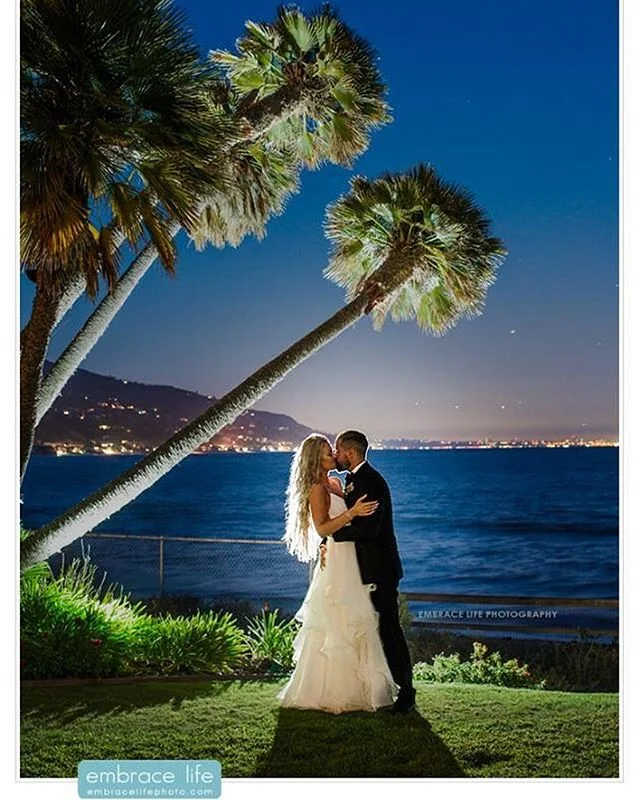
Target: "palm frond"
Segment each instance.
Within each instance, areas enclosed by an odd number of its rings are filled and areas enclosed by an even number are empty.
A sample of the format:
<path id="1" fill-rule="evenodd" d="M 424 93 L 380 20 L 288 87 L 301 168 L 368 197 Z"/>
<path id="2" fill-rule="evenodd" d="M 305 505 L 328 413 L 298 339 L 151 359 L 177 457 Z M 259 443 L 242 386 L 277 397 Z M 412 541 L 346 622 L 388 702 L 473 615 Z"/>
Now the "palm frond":
<path id="1" fill-rule="evenodd" d="M 490 235 L 490 221 L 468 190 L 445 181 L 428 165 L 421 164 L 406 173 L 386 174 L 373 181 L 357 176 L 351 180 L 350 191 L 327 208 L 325 231 L 332 244 L 332 253 L 324 275 L 345 289 L 348 301 L 352 300 L 370 280 L 376 279 L 384 292 L 370 314 L 373 326 L 379 331 L 388 316 L 397 321 L 414 319 L 421 329 L 433 335 L 442 335 L 462 318 L 476 316 L 481 313 L 489 286 L 494 282 L 497 270 L 507 253 L 500 239 Z"/>
<path id="2" fill-rule="evenodd" d="M 274 145 L 291 151 L 301 163 L 312 169 L 327 161 L 348 166 L 368 145 L 370 132 L 391 119 L 375 51 L 366 41 L 347 26 L 329 5 L 324 5 L 320 11 L 308 16 L 295 6 L 280 6 L 275 22 L 246 22 L 245 35 L 236 42 L 237 54 L 216 50 L 209 55 L 217 68 L 223 71 L 238 99 L 238 110 Z"/>
<path id="3" fill-rule="evenodd" d="M 42 278 L 58 285 L 55 273 L 67 274 L 73 262 L 83 264 L 90 286 L 95 288 L 99 273 L 111 281 L 116 263 L 114 255 L 105 249 L 112 238 L 103 235 L 101 246 L 90 233 L 89 218 L 99 231 L 115 220 L 130 240 L 141 238 L 141 224 L 151 238 L 160 237 L 161 217 L 144 212 L 133 198 L 136 192 L 155 197 L 156 206 L 182 223 L 195 223 L 194 200 L 206 190 L 223 188 L 225 171 L 218 165 L 237 132 L 237 124 L 224 107 L 229 91 L 209 61 L 203 61 L 186 23 L 184 12 L 165 0 L 26 0 L 21 5 L 21 257 L 26 266 L 39 272 Z M 173 249 L 163 245 L 164 265 L 171 269 Z M 109 207 L 114 219 L 95 220 L 100 209 Z M 154 229 L 145 228 L 147 218 Z"/>
<path id="4" fill-rule="evenodd" d="M 230 153 L 226 163 L 228 171 L 227 189 L 208 192 L 205 209 L 197 221 L 189 230 L 197 249 L 202 249 L 208 242 L 219 248 L 227 244 L 238 246 L 248 234 L 260 239 L 265 235 L 268 220 L 284 211 L 287 199 L 299 188 L 299 169 L 290 153 L 273 149 L 267 143 L 259 142 L 238 144 Z"/>

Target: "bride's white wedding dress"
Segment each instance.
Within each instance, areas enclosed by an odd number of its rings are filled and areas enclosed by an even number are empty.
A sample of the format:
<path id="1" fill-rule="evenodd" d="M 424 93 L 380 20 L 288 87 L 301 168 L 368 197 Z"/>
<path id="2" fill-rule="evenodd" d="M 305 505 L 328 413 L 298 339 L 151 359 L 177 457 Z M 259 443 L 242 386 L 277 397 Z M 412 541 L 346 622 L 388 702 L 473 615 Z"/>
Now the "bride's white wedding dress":
<path id="1" fill-rule="evenodd" d="M 371 711 L 392 704 L 397 693 L 384 653 L 378 631 L 378 615 L 373 606 L 370 595 L 373 584 L 362 585 L 354 542 L 334 542 L 331 536 L 327 541 L 326 564 L 321 570 L 319 558 L 308 591 L 295 618 L 303 624 L 294 641 L 295 669 L 287 684 L 277 696 L 283 706 L 339 713 L 361 710 Z M 342 497 L 331 492 L 329 517 L 336 517 L 347 509 Z"/>

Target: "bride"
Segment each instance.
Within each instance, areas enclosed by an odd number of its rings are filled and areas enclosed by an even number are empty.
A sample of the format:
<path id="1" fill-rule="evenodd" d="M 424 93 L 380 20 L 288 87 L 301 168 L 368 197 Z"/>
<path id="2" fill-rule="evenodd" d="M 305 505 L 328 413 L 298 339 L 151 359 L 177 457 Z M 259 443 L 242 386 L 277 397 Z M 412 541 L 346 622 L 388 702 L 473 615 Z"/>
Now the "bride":
<path id="1" fill-rule="evenodd" d="M 366 495 L 360 498 L 351 509 L 347 510 L 339 479 L 329 477 L 328 472 L 337 468 L 330 442 L 320 434 L 311 434 L 300 446 L 293 459 L 287 492 L 285 541 L 290 552 L 303 562 L 310 562 L 320 553 L 308 591 L 296 617 L 302 624 L 294 642 L 294 672 L 278 697 L 284 707 L 314 709 L 335 713 L 363 710 L 372 711 L 392 704 L 397 691 L 385 657 L 378 631 L 378 617 L 369 594 L 375 584 L 362 585 L 354 542 L 334 542 L 332 535 L 350 522 L 355 515 L 366 516 L 375 513 L 378 502 L 366 502 Z M 320 546 L 322 537 L 326 537 L 326 545 Z"/>

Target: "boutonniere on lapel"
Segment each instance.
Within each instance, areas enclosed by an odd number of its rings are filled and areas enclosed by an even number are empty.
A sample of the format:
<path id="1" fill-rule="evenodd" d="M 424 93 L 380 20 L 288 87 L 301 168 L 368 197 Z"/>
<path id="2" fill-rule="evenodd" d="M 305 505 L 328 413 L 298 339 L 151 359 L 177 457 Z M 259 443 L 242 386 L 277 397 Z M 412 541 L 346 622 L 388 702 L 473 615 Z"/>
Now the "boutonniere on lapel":
<path id="1" fill-rule="evenodd" d="M 344 492 L 345 496 L 349 494 L 353 489 L 354 488 L 353 483 L 348 483 L 345 485 Z"/>

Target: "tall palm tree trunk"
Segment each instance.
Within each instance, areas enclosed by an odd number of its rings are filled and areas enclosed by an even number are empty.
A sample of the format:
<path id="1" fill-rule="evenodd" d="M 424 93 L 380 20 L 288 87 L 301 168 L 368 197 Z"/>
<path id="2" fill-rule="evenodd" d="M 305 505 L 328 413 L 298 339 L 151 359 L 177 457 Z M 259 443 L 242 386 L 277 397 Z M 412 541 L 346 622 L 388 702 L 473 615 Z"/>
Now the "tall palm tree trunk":
<path id="1" fill-rule="evenodd" d="M 86 281 L 83 275 L 77 275 L 67 283 L 56 306 L 56 313 L 53 320 L 52 333 L 54 329 L 79 298 L 86 291 Z M 22 352 L 29 323 L 28 321 L 20 333 L 20 350 Z"/>
<path id="2" fill-rule="evenodd" d="M 37 285 L 31 317 L 20 333 L 20 394 L 21 400 L 20 423 L 20 482 L 24 478 L 35 436 L 35 429 L 66 383 L 62 383 L 58 391 L 50 400 L 42 413 L 42 391 L 47 379 L 43 380 L 43 367 L 49 345 L 54 329 L 79 298 L 85 293 L 87 286 L 85 275 L 78 273 L 73 276 L 54 294 L 44 294 L 41 288 Z M 124 235 L 119 231 L 113 240 L 116 249 L 124 242 Z"/>
<path id="3" fill-rule="evenodd" d="M 21 332 L 20 345 L 20 483 L 22 484 L 33 445 L 36 423 L 36 412 L 44 362 L 52 333 L 59 315 L 60 299 L 47 294 L 37 285 L 30 320 Z"/>
<path id="4" fill-rule="evenodd" d="M 66 284 L 58 304 L 55 322 L 55 327 L 59 324 L 62 318 L 68 313 L 75 303 L 86 291 L 87 286 L 85 278 L 83 274 L 77 274 Z"/>
<path id="5" fill-rule="evenodd" d="M 102 336 L 120 309 L 158 256 L 158 249 L 151 243 L 146 245 L 119 278 L 112 291 L 106 295 L 89 317 L 83 326 L 54 364 L 42 383 L 38 399 L 36 414 L 36 425 L 41 420 L 85 358 Z M 181 228 L 180 224 L 174 221 L 169 230 L 171 237 L 175 238 Z"/>
<path id="6" fill-rule="evenodd" d="M 78 299 L 86 292 L 87 288 L 86 278 L 82 272 L 78 272 L 66 281 L 60 293 L 56 308 L 56 315 L 54 320 L 53 327 L 57 326 L 63 318 L 70 310 Z M 116 250 L 125 242 L 125 234 L 121 231 L 116 231 L 114 235 L 113 242 L 114 249 Z M 20 345 L 22 350 L 22 337 L 27 326 L 26 325 L 21 334 L 21 340 Z"/>
<path id="7" fill-rule="evenodd" d="M 278 356 L 259 369 L 203 413 L 135 465 L 53 521 L 34 532 L 21 546 L 22 564 L 25 568 L 50 556 L 100 524 L 150 487 L 197 448 L 211 438 L 257 401 L 305 359 L 358 321 L 371 308 L 372 296 L 369 291 L 363 291 L 350 303 Z M 413 273 L 412 259 L 406 258 L 402 264 L 397 257 L 386 261 L 367 283 L 378 288 L 377 300 L 399 288 Z"/>

